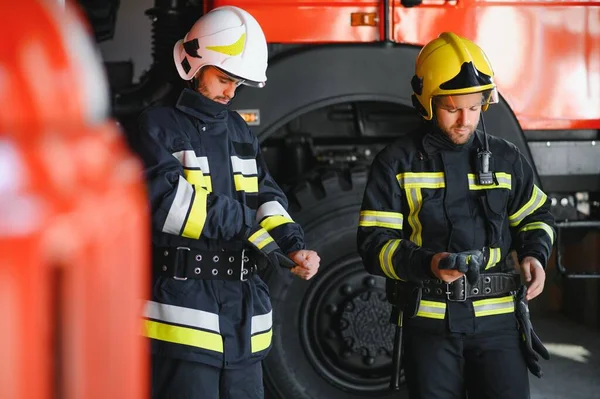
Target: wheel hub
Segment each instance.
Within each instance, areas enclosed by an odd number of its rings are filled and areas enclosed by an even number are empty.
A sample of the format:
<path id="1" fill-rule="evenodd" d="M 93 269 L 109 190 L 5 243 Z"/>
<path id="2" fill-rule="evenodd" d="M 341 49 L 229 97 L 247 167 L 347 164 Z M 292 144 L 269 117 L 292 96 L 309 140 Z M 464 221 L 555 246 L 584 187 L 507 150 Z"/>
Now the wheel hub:
<path id="1" fill-rule="evenodd" d="M 385 279 L 370 275 L 365 271 L 359 258 L 356 257 L 330 265 L 320 273 L 305 295 L 300 317 L 301 329 L 300 336 L 309 359 L 318 372 L 334 384 L 348 391 L 375 393 L 387 390 L 391 371 L 391 357 L 393 346 L 394 327 L 390 322 L 391 307 L 385 296 Z"/>
<path id="2" fill-rule="evenodd" d="M 368 359 L 367 364 L 372 365 L 374 358 L 381 354 L 391 355 L 390 350 L 393 346 L 392 338 L 394 333 L 393 327 L 389 321 L 390 306 L 386 303 L 385 295 L 377 292 L 368 291 L 354 297 L 346 302 L 339 325 L 340 333 L 349 349 L 356 354 L 361 354 Z"/>

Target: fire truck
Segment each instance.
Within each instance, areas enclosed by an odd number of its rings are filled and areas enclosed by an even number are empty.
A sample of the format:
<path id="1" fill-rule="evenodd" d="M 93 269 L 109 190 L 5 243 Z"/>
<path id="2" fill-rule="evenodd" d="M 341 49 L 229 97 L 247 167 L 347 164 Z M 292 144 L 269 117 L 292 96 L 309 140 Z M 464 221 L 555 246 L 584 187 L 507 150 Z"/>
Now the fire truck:
<path id="1" fill-rule="evenodd" d="M 394 139 L 416 128 L 420 121 L 412 105 L 410 81 L 414 73 L 414 63 L 420 47 L 443 31 L 451 31 L 477 42 L 492 60 L 501 99 L 484 114 L 488 132 L 514 142 L 535 169 L 538 181 L 552 201 L 559 228 L 557 267 L 566 278 L 597 277 L 595 270 L 571 270 L 562 263 L 561 248 L 570 239 L 600 225 L 600 2 L 596 0 L 312 0 L 244 1 L 156 0 L 147 7 L 138 7 L 152 22 L 146 40 L 151 41 L 152 61 L 138 81 L 133 82 L 133 61 L 105 62 L 112 89 L 112 110 L 128 135 L 136 135 L 135 120 L 145 107 L 165 102 L 180 91 L 180 82 L 171 59 L 173 45 L 204 12 L 223 5 L 236 5 L 250 12 L 260 22 L 269 43 L 268 82 L 261 90 L 241 88 L 230 106 L 241 114 L 258 137 L 271 172 L 290 197 L 290 214 L 304 227 L 309 247 L 319 252 L 322 262 L 319 274 L 309 282 L 263 273 L 272 294 L 274 313 L 273 349 L 264 362 L 265 382 L 271 399 L 402 397 L 389 390 L 394 328 L 389 322 L 390 306 L 385 299 L 385 281 L 366 273 L 356 251 L 355 236 L 359 209 L 369 165 L 379 150 Z M 136 2 L 80 0 L 100 45 L 114 39 L 122 8 Z M 136 27 L 125 22 L 130 36 Z"/>

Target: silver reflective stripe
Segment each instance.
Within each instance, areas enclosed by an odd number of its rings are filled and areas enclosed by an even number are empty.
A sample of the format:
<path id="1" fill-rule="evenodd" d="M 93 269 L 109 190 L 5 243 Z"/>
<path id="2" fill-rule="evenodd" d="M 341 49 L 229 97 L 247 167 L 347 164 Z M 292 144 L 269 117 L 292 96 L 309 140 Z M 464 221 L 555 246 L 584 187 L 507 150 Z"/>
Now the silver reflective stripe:
<path id="1" fill-rule="evenodd" d="M 386 274 L 386 276 L 392 279 L 401 280 L 397 274 L 394 267 L 392 259 L 395 252 L 400 243 L 401 239 L 394 239 L 389 241 L 381 248 L 379 256 L 381 270 Z"/>
<path id="2" fill-rule="evenodd" d="M 494 298 L 481 300 L 477 301 L 473 301 L 474 312 L 476 317 L 504 314 L 514 312 L 514 300 L 512 296 L 505 296 L 507 297 Z"/>
<path id="3" fill-rule="evenodd" d="M 425 300 L 421 300 L 419 304 L 418 313 L 417 311 L 417 316 L 421 317 L 439 319 L 444 319 L 446 310 L 446 303 L 442 302 L 431 301 Z"/>
<path id="4" fill-rule="evenodd" d="M 192 201 L 194 190 L 192 186 L 187 182 L 183 176 L 179 176 L 179 180 L 175 197 L 171 206 L 164 225 L 162 229 L 163 232 L 171 234 L 179 235 L 182 229 Z"/>
<path id="5" fill-rule="evenodd" d="M 360 211 L 359 225 L 364 226 L 374 226 L 387 227 L 399 229 L 402 229 L 403 215 L 400 213 L 377 211 Z"/>
<path id="6" fill-rule="evenodd" d="M 546 194 L 535 185 L 533 187 L 533 192 L 528 202 L 516 212 L 509 216 L 510 225 L 513 227 L 517 226 L 528 216 L 534 212 L 539 208 L 545 203 L 547 198 Z"/>
<path id="7" fill-rule="evenodd" d="M 540 222 L 533 222 L 525 225 L 519 229 L 519 232 L 531 231 L 532 230 L 540 229 L 546 232 L 551 240 L 551 244 L 555 243 L 554 242 L 555 233 L 553 229 L 548 225 L 546 223 Z"/>
<path id="8" fill-rule="evenodd" d="M 408 222 L 412 230 L 410 237 L 410 241 L 414 242 L 416 245 L 421 246 L 422 244 L 422 225 L 419 219 L 419 213 L 421 209 L 422 205 L 422 196 L 421 189 L 414 188 L 406 190 L 406 198 L 409 205 L 409 211 Z"/>
<path id="9" fill-rule="evenodd" d="M 501 255 L 501 249 L 499 248 L 494 248 L 490 247 L 489 250 L 488 262 L 485 268 L 486 270 L 494 266 L 500 261 Z"/>
<path id="10" fill-rule="evenodd" d="M 191 150 L 187 150 L 183 151 L 180 151 L 172 154 L 184 167 L 197 169 L 200 168 L 200 164 L 198 162 L 195 152 Z"/>
<path id="11" fill-rule="evenodd" d="M 251 335 L 262 332 L 266 331 L 272 328 L 272 310 L 266 314 L 253 316 L 251 322 Z"/>
<path id="12" fill-rule="evenodd" d="M 496 178 L 500 186 L 508 186 L 510 190 L 512 187 L 512 177 L 510 174 L 504 173 L 496 173 Z"/>
<path id="13" fill-rule="evenodd" d="M 397 174 L 397 178 L 402 188 L 408 189 L 409 188 L 445 188 L 444 172 L 425 172 L 423 173 L 409 172 Z"/>
<path id="14" fill-rule="evenodd" d="M 256 160 L 254 159 L 242 159 L 236 156 L 231 156 L 231 161 L 232 165 L 233 173 L 240 173 L 243 175 L 258 175 Z"/>
<path id="15" fill-rule="evenodd" d="M 286 217 L 292 219 L 291 217 L 282 205 L 277 201 L 270 201 L 266 202 L 259 207 L 257 211 L 256 220 L 259 221 L 268 216 L 281 215 Z"/>
<path id="16" fill-rule="evenodd" d="M 443 315 L 445 314 L 445 308 L 442 308 L 424 305 L 421 304 L 419 307 L 419 312 L 426 313 L 433 313 Z"/>
<path id="17" fill-rule="evenodd" d="M 220 333 L 219 320 L 219 316 L 216 314 L 200 310 L 159 303 L 160 302 L 148 301 L 147 300 L 144 315 L 147 319 L 148 318 L 174 324 L 189 326 Z"/>
<path id="18" fill-rule="evenodd" d="M 203 173 L 207 174 L 211 172 L 210 171 L 208 160 L 208 158 L 206 157 L 197 157 L 197 160 L 200 167 L 203 172 Z"/>
<path id="19" fill-rule="evenodd" d="M 273 240 L 271 236 L 267 231 L 263 229 L 259 229 L 256 233 L 249 237 L 248 240 L 252 242 L 258 249 L 262 249 L 267 243 Z M 258 237 L 257 235 L 258 232 Z"/>
<path id="20" fill-rule="evenodd" d="M 192 169 L 198 169 L 202 170 L 202 172 L 207 174 L 210 173 L 208 161 L 207 157 L 197 157 L 194 151 L 190 150 L 186 150 L 184 151 L 180 151 L 172 154 L 185 168 Z"/>
<path id="21" fill-rule="evenodd" d="M 475 174 L 468 174 L 469 190 L 497 189 L 502 189 L 502 188 L 506 189 L 511 190 L 512 186 L 512 178 L 510 174 L 502 172 L 498 172 L 494 174 L 498 184 L 489 185 L 479 185 Z"/>

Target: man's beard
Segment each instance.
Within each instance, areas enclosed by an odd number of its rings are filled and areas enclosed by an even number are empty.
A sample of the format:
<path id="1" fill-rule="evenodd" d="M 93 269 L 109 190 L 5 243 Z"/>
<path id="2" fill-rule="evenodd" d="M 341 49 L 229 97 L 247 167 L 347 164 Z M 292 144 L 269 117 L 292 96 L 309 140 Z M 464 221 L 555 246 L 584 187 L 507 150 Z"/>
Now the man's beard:
<path id="1" fill-rule="evenodd" d="M 472 125 L 460 126 L 455 125 L 448 129 L 440 129 L 447 138 L 453 143 L 459 145 L 467 143 L 473 135 L 475 130 Z M 452 130 L 457 129 L 469 129 L 468 134 L 462 133 L 457 133 Z"/>
<path id="2" fill-rule="evenodd" d="M 228 103 L 232 100 L 231 99 L 230 97 L 222 96 L 211 97 L 206 85 L 200 83 L 198 89 L 201 94 L 213 101 L 218 102 L 224 100 Z"/>

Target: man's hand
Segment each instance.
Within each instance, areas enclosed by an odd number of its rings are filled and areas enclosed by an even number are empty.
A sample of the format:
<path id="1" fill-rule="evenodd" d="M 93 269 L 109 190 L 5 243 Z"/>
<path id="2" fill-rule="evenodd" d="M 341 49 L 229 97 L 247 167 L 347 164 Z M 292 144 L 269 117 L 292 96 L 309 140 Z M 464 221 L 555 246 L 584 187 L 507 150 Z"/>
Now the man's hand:
<path id="1" fill-rule="evenodd" d="M 290 271 L 299 277 L 305 280 L 308 280 L 314 276 L 317 272 L 320 265 L 320 258 L 316 252 L 311 250 L 298 250 L 288 254 L 288 257 L 294 261 L 298 265 L 290 269 Z"/>
<path id="2" fill-rule="evenodd" d="M 533 299 L 543 292 L 546 274 L 541 264 L 537 258 L 529 256 L 523 259 L 520 264 L 521 273 L 525 280 L 525 282 L 528 287 L 526 297 L 528 301 Z"/>
<path id="3" fill-rule="evenodd" d="M 439 269 L 439 262 L 443 259 L 448 257 L 451 254 L 447 252 L 442 252 L 434 255 L 431 261 L 431 270 L 436 277 L 444 282 L 451 283 L 456 280 L 462 277 L 465 274 L 454 269 Z"/>

